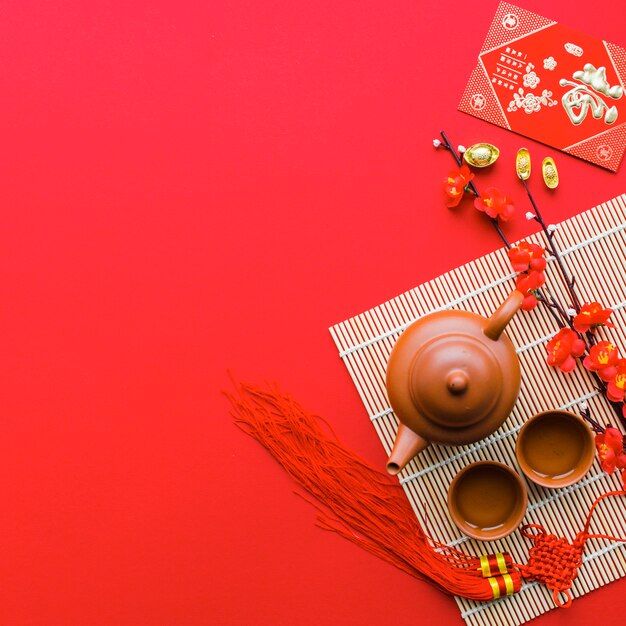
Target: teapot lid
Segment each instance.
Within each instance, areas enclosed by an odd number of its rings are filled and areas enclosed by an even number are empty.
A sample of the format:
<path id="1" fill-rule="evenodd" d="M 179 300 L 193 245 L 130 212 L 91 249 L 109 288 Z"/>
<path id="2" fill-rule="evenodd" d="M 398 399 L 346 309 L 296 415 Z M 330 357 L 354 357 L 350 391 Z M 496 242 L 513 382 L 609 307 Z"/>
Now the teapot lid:
<path id="1" fill-rule="evenodd" d="M 419 413 L 432 422 L 451 428 L 460 428 L 470 426 L 485 419 L 493 410 L 497 403 L 502 390 L 502 373 L 501 366 L 493 353 L 484 341 L 467 334 L 450 334 L 434 338 L 421 347 L 411 364 L 409 390 L 412 401 Z"/>

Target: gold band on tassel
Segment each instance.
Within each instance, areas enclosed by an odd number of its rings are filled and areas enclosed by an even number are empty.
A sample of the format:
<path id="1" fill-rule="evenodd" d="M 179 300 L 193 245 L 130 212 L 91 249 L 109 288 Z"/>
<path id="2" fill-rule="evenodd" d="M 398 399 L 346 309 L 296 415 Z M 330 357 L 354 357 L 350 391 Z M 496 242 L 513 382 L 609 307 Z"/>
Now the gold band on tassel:
<path id="1" fill-rule="evenodd" d="M 482 575 L 485 578 L 489 577 L 491 574 L 490 566 L 487 555 L 482 555 L 480 558 L 480 567 Z"/>
<path id="2" fill-rule="evenodd" d="M 504 555 L 500 552 L 490 555 L 485 554 L 480 557 L 480 567 L 478 568 L 484 578 L 486 578 L 495 575 L 499 572 L 501 574 L 506 574 L 508 570 Z M 495 569 L 497 565 L 497 572 Z M 492 570 L 493 565 L 494 569 Z"/>
<path id="3" fill-rule="evenodd" d="M 505 583 L 506 589 L 506 594 L 507 596 L 511 595 L 515 592 L 513 580 L 509 574 L 503 574 L 503 578 Z"/>
<path id="4" fill-rule="evenodd" d="M 498 565 L 499 572 L 504 575 L 505 574 L 507 574 L 507 567 L 504 556 L 501 552 L 497 552 L 495 556 L 496 556 L 496 560 Z"/>
<path id="5" fill-rule="evenodd" d="M 497 581 L 495 577 L 488 578 L 488 580 L 490 584 L 492 589 L 493 597 L 494 599 L 498 599 L 500 596 L 500 589 Z"/>
<path id="6" fill-rule="evenodd" d="M 499 599 L 504 591 L 506 596 L 512 595 L 515 591 L 513 579 L 510 574 L 504 574 L 496 577 L 491 577 L 487 579 L 491 587 L 494 599 Z"/>

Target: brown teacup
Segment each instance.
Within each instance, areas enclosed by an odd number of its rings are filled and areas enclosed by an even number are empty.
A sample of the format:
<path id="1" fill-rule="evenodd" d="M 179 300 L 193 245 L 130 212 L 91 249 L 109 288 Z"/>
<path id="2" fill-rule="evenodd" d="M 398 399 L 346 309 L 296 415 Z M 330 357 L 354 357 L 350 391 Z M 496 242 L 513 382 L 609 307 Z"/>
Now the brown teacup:
<path id="1" fill-rule="evenodd" d="M 593 432 L 582 419 L 575 414 L 560 410 L 542 412 L 530 418 L 519 432 L 516 447 L 516 455 L 521 469 L 530 480 L 544 487 L 555 488 L 565 487 L 574 484 L 586 474 L 592 465 L 595 455 L 595 444 Z"/>
<path id="2" fill-rule="evenodd" d="M 461 470 L 452 481 L 448 493 L 448 508 L 453 521 L 462 532 L 473 538 L 485 541 L 495 540 L 507 536 L 517 528 L 522 520 L 526 510 L 528 499 L 526 487 L 520 476 L 509 467 L 501 463 L 493 461 L 481 461 L 469 465 Z"/>

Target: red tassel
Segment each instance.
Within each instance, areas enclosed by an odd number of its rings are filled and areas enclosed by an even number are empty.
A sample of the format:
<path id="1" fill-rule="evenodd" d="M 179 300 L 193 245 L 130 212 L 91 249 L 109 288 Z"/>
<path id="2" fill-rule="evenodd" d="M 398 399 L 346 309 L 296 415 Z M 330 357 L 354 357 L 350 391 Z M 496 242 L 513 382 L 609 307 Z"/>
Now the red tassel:
<path id="1" fill-rule="evenodd" d="M 501 553 L 479 557 L 468 555 L 432 539 L 423 531 L 399 485 L 340 444 L 325 421 L 309 413 L 288 396 L 274 388 L 267 391 L 251 385 L 238 385 L 236 394 L 227 393 L 236 423 L 246 432 L 260 442 L 309 495 L 299 494 L 318 509 L 317 525 L 339 534 L 409 574 L 432 585 L 443 592 L 475 600 L 489 601 L 515 593 L 521 588 L 522 578 L 540 581 L 552 591 L 556 606 L 569 607 L 572 600 L 570 589 L 582 562 L 582 554 L 587 538 L 599 538 L 626 542 L 626 538 L 589 533 L 591 516 L 603 498 L 626 495 L 626 491 L 611 492 L 598 497 L 590 509 L 585 526 L 572 544 L 547 533 L 541 526 L 525 525 L 520 532 L 534 543 L 527 565 L 514 564 L 509 554 Z"/>
<path id="2" fill-rule="evenodd" d="M 376 469 L 341 445 L 325 422 L 319 417 L 310 414 L 292 399 L 274 388 L 266 391 L 252 385 L 241 384 L 235 394 L 226 394 L 232 405 L 232 413 L 238 425 L 263 445 L 309 495 L 303 497 L 318 509 L 317 525 L 337 533 L 409 574 L 432 585 L 445 593 L 476 600 L 490 600 L 494 598 L 494 581 L 501 595 L 506 595 L 512 586 L 515 592 L 520 588 L 521 580 L 518 573 L 510 573 L 508 587 L 502 574 L 483 579 L 479 557 L 466 555 L 427 536 L 419 524 L 401 488 L 386 474 Z M 507 568 L 512 564 L 509 557 Z"/>

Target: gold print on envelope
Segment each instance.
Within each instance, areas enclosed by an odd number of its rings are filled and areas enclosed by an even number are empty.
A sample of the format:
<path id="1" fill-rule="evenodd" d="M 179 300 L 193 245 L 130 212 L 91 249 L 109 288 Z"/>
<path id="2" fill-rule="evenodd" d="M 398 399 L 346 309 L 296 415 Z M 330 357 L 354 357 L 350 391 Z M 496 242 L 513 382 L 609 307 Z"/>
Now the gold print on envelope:
<path id="1" fill-rule="evenodd" d="M 593 118 L 600 119 L 604 113 L 604 123 L 613 124 L 619 115 L 615 105 L 610 106 L 598 94 L 604 95 L 615 100 L 621 99 L 623 92 L 623 87 L 619 85 L 610 86 L 606 78 L 606 68 L 602 66 L 596 68 L 592 63 L 584 64 L 584 70 L 574 72 L 573 78 L 580 82 L 575 82 L 564 79 L 559 80 L 561 86 L 569 86 L 573 87 L 562 96 L 562 104 L 572 124 L 579 125 L 584 121 L 590 108 L 591 108 Z"/>
<path id="2" fill-rule="evenodd" d="M 530 62 L 526 67 L 526 73 L 523 77 L 523 84 L 525 87 L 534 88 L 541 82 L 540 79 L 534 70 L 535 66 Z"/>
<path id="3" fill-rule="evenodd" d="M 459 104 L 459 110 L 616 172 L 626 149 L 626 144 L 623 140 L 626 133 L 626 65 L 626 49 L 572 29 L 567 26 L 510 4 L 510 0 L 500 3 Z M 606 137 L 598 138 L 600 134 L 611 131 Z M 477 94 L 482 94 L 478 102 L 473 99 Z M 589 112 L 596 112 L 597 120 Z M 603 149 L 597 152 L 601 143 Z"/>
<path id="4" fill-rule="evenodd" d="M 546 57 L 548 58 L 543 59 L 543 65 L 544 69 L 551 71 L 553 71 L 557 65 L 557 61 L 555 60 L 553 56 Z"/>
<path id="5" fill-rule="evenodd" d="M 524 93 L 524 89 L 520 87 L 517 93 L 513 93 L 513 100 L 510 101 L 508 106 L 507 111 L 512 112 L 522 109 L 528 114 L 531 114 L 540 110 L 542 105 L 550 107 L 556 105 L 557 101 L 552 98 L 552 92 L 546 89 L 544 89 L 541 95 L 536 95 L 529 92 Z"/>

